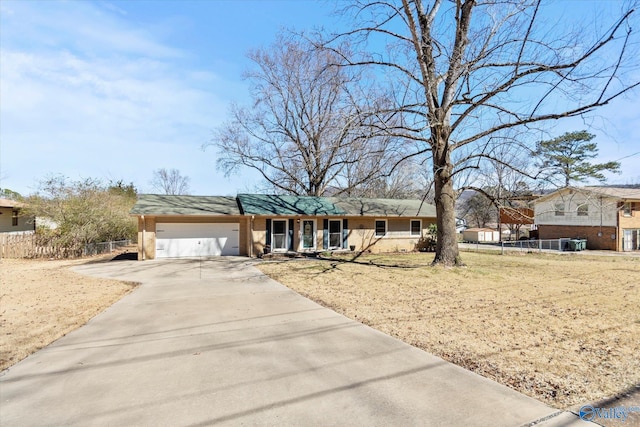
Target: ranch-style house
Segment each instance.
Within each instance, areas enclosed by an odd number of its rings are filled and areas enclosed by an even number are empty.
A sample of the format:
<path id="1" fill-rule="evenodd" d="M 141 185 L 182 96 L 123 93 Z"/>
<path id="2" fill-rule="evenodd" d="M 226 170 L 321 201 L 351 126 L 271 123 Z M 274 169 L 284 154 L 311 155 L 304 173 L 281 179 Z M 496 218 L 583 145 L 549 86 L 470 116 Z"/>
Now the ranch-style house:
<path id="1" fill-rule="evenodd" d="M 413 200 L 250 194 L 240 194 L 236 197 L 214 196 L 145 195 L 141 195 L 130 212 L 138 218 L 138 259 L 234 255 L 255 257 L 270 253 L 341 251 L 401 252 L 415 250 L 420 238 L 425 236 L 430 225 L 436 222 L 435 207 L 420 200 Z"/>

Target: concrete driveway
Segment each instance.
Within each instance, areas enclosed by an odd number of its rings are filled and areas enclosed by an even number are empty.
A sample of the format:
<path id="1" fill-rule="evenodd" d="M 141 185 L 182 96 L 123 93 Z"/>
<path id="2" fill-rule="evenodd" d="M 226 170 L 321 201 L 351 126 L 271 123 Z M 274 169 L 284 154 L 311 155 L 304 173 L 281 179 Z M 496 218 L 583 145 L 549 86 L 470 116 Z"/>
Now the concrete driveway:
<path id="1" fill-rule="evenodd" d="M 4 426 L 81 425 L 146 426 L 266 425 L 520 426 L 524 425 L 559 426 L 583 424 L 576 415 L 557 410 L 319 306 L 260 273 L 248 258 L 220 258 L 207 260 L 122 261 L 88 264 L 75 269 L 82 274 L 138 281 L 143 284 L 87 324 L 0 374 L 0 424 Z"/>

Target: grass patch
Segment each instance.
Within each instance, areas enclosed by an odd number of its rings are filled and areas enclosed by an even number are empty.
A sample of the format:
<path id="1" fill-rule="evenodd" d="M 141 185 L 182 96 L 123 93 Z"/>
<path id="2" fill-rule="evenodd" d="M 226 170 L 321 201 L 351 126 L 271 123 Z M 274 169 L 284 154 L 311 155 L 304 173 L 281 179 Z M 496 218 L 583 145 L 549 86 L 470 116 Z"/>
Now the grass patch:
<path id="1" fill-rule="evenodd" d="M 464 253 L 465 268 L 430 267 L 433 254 L 368 255 L 351 262 L 349 257 L 261 264 L 259 268 L 268 275 L 298 292 L 334 310 L 450 361 L 554 406 L 563 408 L 613 395 L 640 382 L 640 309 L 640 258 L 571 256 L 543 254 L 524 254 L 504 255 L 480 253 Z"/>
<path id="2" fill-rule="evenodd" d="M 70 266 L 92 261 L 84 260 L 58 260 L 54 261 L 38 260 L 2 259 L 0 265 L 0 281 L 2 285 L 0 295 L 0 370 L 8 368 L 36 351 L 84 324 L 90 319 L 131 291 L 137 284 L 84 276 L 69 270 Z M 99 257 L 92 260 L 103 259 Z"/>

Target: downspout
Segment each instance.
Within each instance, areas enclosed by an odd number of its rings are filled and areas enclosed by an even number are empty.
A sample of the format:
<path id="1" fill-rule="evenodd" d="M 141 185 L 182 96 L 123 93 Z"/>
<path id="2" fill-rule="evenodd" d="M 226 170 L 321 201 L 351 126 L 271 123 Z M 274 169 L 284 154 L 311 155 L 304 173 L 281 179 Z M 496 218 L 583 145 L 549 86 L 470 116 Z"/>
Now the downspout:
<path id="1" fill-rule="evenodd" d="M 624 250 L 624 233 L 620 233 L 621 229 L 620 218 L 623 214 L 624 206 L 625 203 L 623 198 L 622 205 L 622 210 L 616 208 L 616 227 L 615 231 L 616 235 L 616 252 L 620 252 Z"/>
<path id="2" fill-rule="evenodd" d="M 600 196 L 600 228 L 599 237 L 602 237 L 603 235 L 603 230 L 602 232 L 603 224 L 603 196 Z"/>
<path id="3" fill-rule="evenodd" d="M 254 223 L 255 215 L 252 215 L 250 219 L 250 241 L 249 256 L 253 258 L 254 240 L 254 236 L 253 238 L 254 230 Z"/>
<path id="4" fill-rule="evenodd" d="M 144 215 L 141 215 L 142 225 L 142 240 L 141 244 L 142 254 L 142 259 L 144 262 L 145 258 L 145 237 L 146 223 Z"/>

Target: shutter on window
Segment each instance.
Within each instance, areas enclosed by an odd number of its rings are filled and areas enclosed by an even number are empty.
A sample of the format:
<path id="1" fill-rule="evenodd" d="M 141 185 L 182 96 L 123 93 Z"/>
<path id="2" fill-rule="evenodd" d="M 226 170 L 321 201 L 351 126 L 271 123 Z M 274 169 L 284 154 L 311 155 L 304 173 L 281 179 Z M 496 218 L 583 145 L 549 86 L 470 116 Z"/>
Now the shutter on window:
<path id="1" fill-rule="evenodd" d="M 345 219 L 343 219 L 342 241 L 342 245 L 343 249 L 347 249 L 348 247 L 348 235 L 349 231 L 348 226 L 348 221 L 345 217 Z"/>
<path id="2" fill-rule="evenodd" d="M 328 219 L 324 219 L 323 222 L 323 249 L 328 249 L 329 239 L 329 223 Z"/>
<path id="3" fill-rule="evenodd" d="M 265 244 L 267 245 L 271 245 L 271 237 L 272 231 L 271 233 L 272 228 L 271 219 L 266 219 L 266 240 Z"/>
<path id="4" fill-rule="evenodd" d="M 289 228 L 288 232 L 289 240 L 288 244 L 289 248 L 287 248 L 291 251 L 293 251 L 294 245 L 294 241 L 293 243 L 294 237 L 294 221 L 293 219 L 289 219 Z"/>

